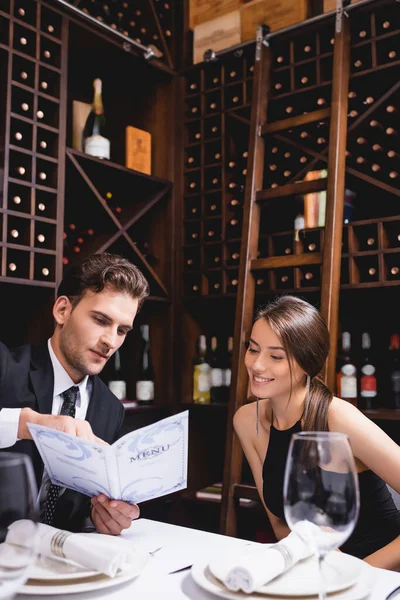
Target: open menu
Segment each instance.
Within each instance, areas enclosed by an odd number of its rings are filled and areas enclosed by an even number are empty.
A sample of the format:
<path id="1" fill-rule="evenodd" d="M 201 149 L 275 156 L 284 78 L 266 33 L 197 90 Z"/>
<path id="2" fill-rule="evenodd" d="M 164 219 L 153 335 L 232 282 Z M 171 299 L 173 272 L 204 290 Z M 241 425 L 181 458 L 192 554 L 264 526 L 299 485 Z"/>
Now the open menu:
<path id="1" fill-rule="evenodd" d="M 120 499 L 130 503 L 139 503 L 184 489 L 187 485 L 188 438 L 188 410 L 126 434 L 110 446 L 97 443 L 46 427 L 28 423 L 29 430 L 41 456 L 48 474 L 53 484 L 73 489 L 91 497 L 103 493 L 112 499 Z"/>

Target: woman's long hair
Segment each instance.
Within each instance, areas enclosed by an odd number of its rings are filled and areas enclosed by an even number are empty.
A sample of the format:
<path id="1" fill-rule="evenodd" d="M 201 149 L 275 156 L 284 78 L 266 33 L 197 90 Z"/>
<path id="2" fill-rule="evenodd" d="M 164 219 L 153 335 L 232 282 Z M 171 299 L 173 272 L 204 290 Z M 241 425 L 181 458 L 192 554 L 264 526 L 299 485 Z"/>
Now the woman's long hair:
<path id="1" fill-rule="evenodd" d="M 292 391 L 292 365 L 294 360 L 306 374 L 310 376 L 310 383 L 309 402 L 305 413 L 303 431 L 328 431 L 328 408 L 333 396 L 332 392 L 326 387 L 319 375 L 323 368 L 330 349 L 330 338 L 326 323 L 317 309 L 302 299 L 288 295 L 283 295 L 264 307 L 259 308 L 255 320 L 265 319 L 284 347 L 288 358 L 291 378 L 290 395 Z"/>

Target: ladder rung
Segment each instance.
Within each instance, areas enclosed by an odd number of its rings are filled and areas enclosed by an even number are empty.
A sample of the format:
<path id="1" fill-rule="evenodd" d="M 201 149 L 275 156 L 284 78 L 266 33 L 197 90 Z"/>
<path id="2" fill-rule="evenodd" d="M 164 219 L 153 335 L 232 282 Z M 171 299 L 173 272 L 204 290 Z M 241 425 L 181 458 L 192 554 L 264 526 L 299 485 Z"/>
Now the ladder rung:
<path id="1" fill-rule="evenodd" d="M 260 502 L 260 498 L 256 487 L 242 484 L 234 484 L 234 496 L 237 498 L 244 498 Z"/>
<path id="2" fill-rule="evenodd" d="M 252 271 L 257 270 L 287 267 L 292 267 L 305 265 L 318 264 L 322 263 L 322 257 L 320 253 L 307 253 L 303 254 L 286 256 L 277 256 L 252 260 L 250 267 Z"/>
<path id="3" fill-rule="evenodd" d="M 256 202 L 299 194 L 305 194 L 325 190 L 327 186 L 327 177 L 322 179 L 319 179 L 307 181 L 302 181 L 288 184 L 274 188 L 265 189 L 261 190 L 256 193 Z"/>
<path id="4" fill-rule="evenodd" d="M 264 125 L 262 129 L 262 135 L 272 133 L 289 129 L 293 127 L 299 126 L 328 118 L 330 115 L 330 108 L 325 108 L 313 112 L 292 117 Z"/>

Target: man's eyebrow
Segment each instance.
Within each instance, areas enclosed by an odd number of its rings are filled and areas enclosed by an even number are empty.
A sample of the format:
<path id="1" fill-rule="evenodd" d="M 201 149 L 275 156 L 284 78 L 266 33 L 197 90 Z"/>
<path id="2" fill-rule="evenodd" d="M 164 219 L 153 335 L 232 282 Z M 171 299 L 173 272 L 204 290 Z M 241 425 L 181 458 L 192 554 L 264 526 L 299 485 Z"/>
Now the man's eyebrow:
<path id="1" fill-rule="evenodd" d="M 94 310 L 92 310 L 91 313 L 95 315 L 100 316 L 105 320 L 109 322 L 112 322 L 112 319 L 106 314 L 100 311 Z M 123 324 L 119 326 L 121 327 L 128 330 L 128 331 L 132 330 L 132 325 L 127 324 Z"/>
<path id="2" fill-rule="evenodd" d="M 268 346 L 267 348 L 270 350 L 280 350 L 285 351 L 283 347 L 277 346 Z M 249 337 L 249 342 L 253 343 L 255 345 L 259 348 L 260 348 L 260 346 L 254 339 L 250 338 Z"/>

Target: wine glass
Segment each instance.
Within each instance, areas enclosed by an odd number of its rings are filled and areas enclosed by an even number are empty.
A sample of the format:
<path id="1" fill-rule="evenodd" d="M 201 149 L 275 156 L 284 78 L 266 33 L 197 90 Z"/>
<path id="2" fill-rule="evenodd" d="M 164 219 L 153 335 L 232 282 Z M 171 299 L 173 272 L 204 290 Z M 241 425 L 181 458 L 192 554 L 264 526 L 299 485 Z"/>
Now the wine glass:
<path id="1" fill-rule="evenodd" d="M 29 577 L 29 571 L 36 558 L 37 539 L 38 531 L 37 524 L 39 517 L 37 506 L 37 488 L 32 465 L 30 458 L 24 454 L 5 452 L 0 452 L 0 600 L 11 599 Z M 18 526 L 23 526 L 23 545 L 13 545 L 5 543 L 8 529 L 12 525 L 19 520 Z"/>
<path id="2" fill-rule="evenodd" d="M 319 600 L 326 600 L 325 588 L 322 568 L 323 560 L 328 552 L 341 546 L 349 537 L 353 531 L 357 521 L 359 510 L 359 497 L 358 478 L 354 461 L 347 434 L 332 432 L 301 432 L 292 436 L 287 459 L 284 480 L 284 514 L 290 529 L 298 532 L 302 538 L 307 531 L 308 540 L 318 558 L 320 578 Z"/>

